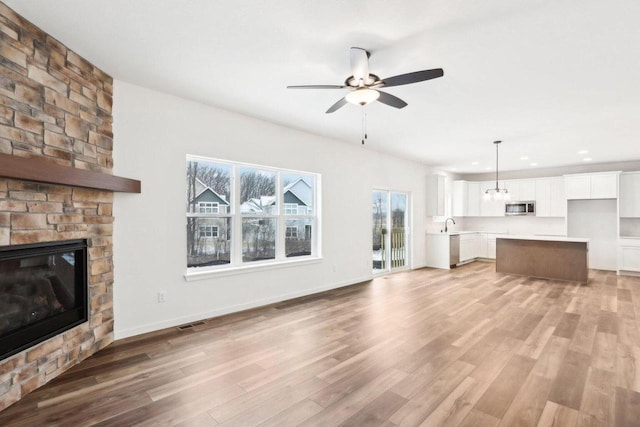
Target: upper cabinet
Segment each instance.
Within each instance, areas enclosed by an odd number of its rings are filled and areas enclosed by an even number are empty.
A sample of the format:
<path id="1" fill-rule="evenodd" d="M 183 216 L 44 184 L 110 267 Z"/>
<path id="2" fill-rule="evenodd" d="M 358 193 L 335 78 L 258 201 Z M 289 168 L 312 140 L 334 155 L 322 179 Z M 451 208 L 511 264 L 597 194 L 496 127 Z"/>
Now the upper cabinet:
<path id="1" fill-rule="evenodd" d="M 547 217 L 551 216 L 551 178 L 541 178 L 536 180 L 536 195 L 535 199 L 536 203 L 535 210 L 536 208 L 536 216 L 541 217 Z"/>
<path id="2" fill-rule="evenodd" d="M 567 214 L 567 199 L 565 193 L 565 177 L 552 177 L 551 180 L 551 208 L 550 217 L 565 217 Z"/>
<path id="3" fill-rule="evenodd" d="M 495 181 L 489 181 L 485 182 L 481 182 L 479 195 L 480 199 L 480 216 L 504 216 L 505 208 L 505 204 L 504 200 L 495 200 L 492 198 L 486 199 L 485 194 L 486 190 L 490 189 L 494 189 L 496 185 Z M 505 183 L 499 184 L 502 189 L 502 187 Z"/>
<path id="4" fill-rule="evenodd" d="M 609 172 L 605 173 L 582 174 L 570 175 L 565 175 L 566 198 L 570 200 L 579 199 L 614 199 L 618 197 L 618 172 Z"/>
<path id="5" fill-rule="evenodd" d="M 467 182 L 467 198 L 466 196 L 467 203 L 467 207 L 466 216 L 480 216 L 480 202 L 481 198 L 480 191 L 480 182 Z"/>
<path id="6" fill-rule="evenodd" d="M 535 197 L 536 205 L 536 216 L 541 217 L 562 217 L 566 216 L 566 209 L 565 186 L 563 177 L 555 177 L 551 178 L 542 178 L 536 179 L 535 185 L 536 193 Z"/>
<path id="7" fill-rule="evenodd" d="M 441 175 L 431 175 L 427 177 L 427 203 L 426 212 L 427 216 L 445 216 L 446 197 L 445 192 L 445 177 Z"/>
<path id="8" fill-rule="evenodd" d="M 620 175 L 619 202 L 619 214 L 621 218 L 640 218 L 640 172 L 635 172 L 631 173 L 624 173 Z"/>
<path id="9" fill-rule="evenodd" d="M 452 216 L 457 217 L 467 216 L 468 204 L 467 198 L 468 190 L 468 183 L 462 180 L 458 180 L 453 182 L 452 196 Z"/>
<path id="10" fill-rule="evenodd" d="M 481 198 L 480 193 L 480 183 L 476 182 L 470 182 L 462 180 L 453 181 L 452 199 L 453 217 L 474 216 L 480 216 L 480 202 Z"/>
<path id="11" fill-rule="evenodd" d="M 534 201 L 536 197 L 536 180 L 532 179 L 521 179 L 517 180 L 510 180 L 504 181 L 504 186 L 509 190 L 510 201 Z"/>

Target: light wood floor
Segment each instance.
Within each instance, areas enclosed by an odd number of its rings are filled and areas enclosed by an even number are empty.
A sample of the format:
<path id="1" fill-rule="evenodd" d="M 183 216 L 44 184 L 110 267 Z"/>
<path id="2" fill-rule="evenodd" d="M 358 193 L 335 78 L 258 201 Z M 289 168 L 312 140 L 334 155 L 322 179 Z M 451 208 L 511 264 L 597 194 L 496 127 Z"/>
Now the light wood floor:
<path id="1" fill-rule="evenodd" d="M 369 282 L 263 308 L 211 320 L 187 330 L 170 329 L 117 342 L 0 414 L 0 425 L 91 425 L 272 426 L 395 425 L 508 426 L 640 426 L 640 278 L 617 276 L 612 272 L 592 271 L 589 286 L 495 274 L 493 264 L 476 262 L 451 271 L 427 269 L 396 274 Z"/>

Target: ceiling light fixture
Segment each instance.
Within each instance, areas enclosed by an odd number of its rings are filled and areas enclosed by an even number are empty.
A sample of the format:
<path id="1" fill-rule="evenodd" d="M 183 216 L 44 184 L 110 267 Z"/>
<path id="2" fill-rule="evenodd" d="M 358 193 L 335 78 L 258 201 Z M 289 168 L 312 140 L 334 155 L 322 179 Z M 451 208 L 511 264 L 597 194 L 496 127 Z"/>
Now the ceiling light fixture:
<path id="1" fill-rule="evenodd" d="M 376 90 L 371 89 L 364 87 L 356 89 L 346 95 L 345 99 L 350 103 L 363 106 L 368 104 L 378 99 L 381 94 Z"/>
<path id="2" fill-rule="evenodd" d="M 501 141 L 494 141 L 496 148 L 496 175 L 495 188 L 492 188 L 485 190 L 484 198 L 487 200 L 491 198 L 495 200 L 508 200 L 510 197 L 508 189 L 499 187 L 499 168 L 498 148 Z"/>
<path id="3" fill-rule="evenodd" d="M 587 150 L 581 150 L 577 153 L 581 155 L 587 154 L 590 152 Z"/>
<path id="4" fill-rule="evenodd" d="M 522 156 L 521 155 L 520 160 L 527 160 L 530 158 L 527 156 Z"/>
<path id="5" fill-rule="evenodd" d="M 473 166 L 474 164 L 474 166 L 479 164 L 479 162 L 477 161 L 475 161 L 471 163 Z"/>
<path id="6" fill-rule="evenodd" d="M 588 158 L 584 158 L 583 161 L 587 162 L 592 161 L 592 158 L 586 157 Z"/>
<path id="7" fill-rule="evenodd" d="M 537 162 L 534 162 L 530 163 L 530 166 L 538 166 L 538 163 Z"/>

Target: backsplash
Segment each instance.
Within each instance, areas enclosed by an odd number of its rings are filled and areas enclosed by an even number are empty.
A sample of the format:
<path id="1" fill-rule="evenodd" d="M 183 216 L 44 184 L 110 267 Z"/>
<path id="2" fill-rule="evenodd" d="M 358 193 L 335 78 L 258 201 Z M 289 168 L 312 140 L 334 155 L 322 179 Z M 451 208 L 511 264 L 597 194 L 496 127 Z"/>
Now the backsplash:
<path id="1" fill-rule="evenodd" d="M 456 224 L 455 228 L 448 227 L 453 230 L 465 230 L 495 232 L 503 232 L 511 234 L 533 235 L 537 234 L 548 235 L 566 235 L 565 218 L 532 217 L 528 216 L 519 217 L 515 216 L 510 217 L 472 217 L 456 218 Z M 441 222 L 442 226 L 433 231 L 439 231 L 444 226 Z"/>

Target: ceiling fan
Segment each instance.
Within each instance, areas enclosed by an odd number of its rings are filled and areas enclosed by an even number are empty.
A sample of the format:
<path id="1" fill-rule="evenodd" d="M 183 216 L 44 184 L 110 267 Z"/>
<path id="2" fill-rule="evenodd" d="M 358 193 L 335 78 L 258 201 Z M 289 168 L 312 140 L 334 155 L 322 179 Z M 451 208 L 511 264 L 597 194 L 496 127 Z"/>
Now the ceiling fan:
<path id="1" fill-rule="evenodd" d="M 350 47 L 350 61 L 352 73 L 345 81 L 344 85 L 312 85 L 286 86 L 290 89 L 347 89 L 351 91 L 330 107 L 325 113 L 332 113 L 349 103 L 363 106 L 377 100 L 382 103 L 399 109 L 408 106 L 406 102 L 395 96 L 379 90 L 379 88 L 397 86 L 415 83 L 444 76 L 442 68 L 418 71 L 381 79 L 377 75 L 369 73 L 369 61 L 370 53 L 364 49 L 356 47 Z"/>

